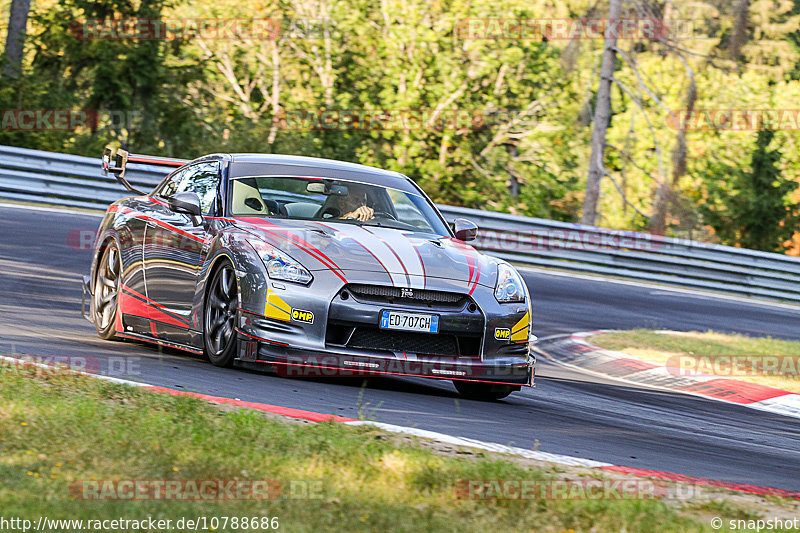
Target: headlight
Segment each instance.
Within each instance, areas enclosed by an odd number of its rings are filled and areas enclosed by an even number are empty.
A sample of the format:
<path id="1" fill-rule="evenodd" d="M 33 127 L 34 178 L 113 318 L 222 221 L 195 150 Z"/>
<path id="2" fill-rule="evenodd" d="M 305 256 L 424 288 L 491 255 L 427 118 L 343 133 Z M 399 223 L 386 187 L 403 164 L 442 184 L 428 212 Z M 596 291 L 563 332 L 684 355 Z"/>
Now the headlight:
<path id="1" fill-rule="evenodd" d="M 298 262 L 272 246 L 260 241 L 249 242 L 264 262 L 270 279 L 293 282 L 306 285 L 312 281 L 313 277 L 309 271 Z"/>
<path id="2" fill-rule="evenodd" d="M 505 263 L 498 263 L 498 278 L 495 290 L 495 296 L 498 302 L 503 303 L 517 303 L 525 301 L 525 290 L 522 278 L 511 266 Z"/>

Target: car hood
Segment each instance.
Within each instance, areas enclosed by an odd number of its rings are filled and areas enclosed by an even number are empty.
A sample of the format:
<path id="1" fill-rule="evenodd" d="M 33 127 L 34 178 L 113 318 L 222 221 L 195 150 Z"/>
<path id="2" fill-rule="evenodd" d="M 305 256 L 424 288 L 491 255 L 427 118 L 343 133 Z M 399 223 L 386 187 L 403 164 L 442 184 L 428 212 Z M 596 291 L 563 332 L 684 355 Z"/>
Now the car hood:
<path id="1" fill-rule="evenodd" d="M 348 223 L 305 221 L 248 217 L 240 217 L 236 220 L 242 228 L 288 254 L 312 271 L 332 270 L 348 281 L 358 280 L 357 272 L 383 272 L 394 286 L 424 288 L 438 279 L 463 282 L 470 292 L 478 285 L 494 286 L 497 274 L 496 261 L 460 241 L 450 237 L 439 237 L 424 233 L 372 226 L 363 226 Z"/>

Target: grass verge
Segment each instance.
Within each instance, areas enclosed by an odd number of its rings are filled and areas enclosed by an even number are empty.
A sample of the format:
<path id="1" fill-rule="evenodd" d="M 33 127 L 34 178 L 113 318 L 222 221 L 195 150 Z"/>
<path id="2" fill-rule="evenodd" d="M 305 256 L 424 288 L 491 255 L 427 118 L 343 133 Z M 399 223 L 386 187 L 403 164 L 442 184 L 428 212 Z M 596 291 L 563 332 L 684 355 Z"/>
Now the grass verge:
<path id="1" fill-rule="evenodd" d="M 484 453 L 443 455 L 431 448 L 370 427 L 351 427 L 333 423 L 298 423 L 248 410 L 222 408 L 190 397 L 174 397 L 61 372 L 32 374 L 19 367 L 0 366 L 0 515 L 6 519 L 17 517 L 36 521 L 41 515 L 53 519 L 179 519 L 183 517 L 278 517 L 281 531 L 466 531 L 711 531 L 707 521 L 671 503 L 659 500 L 574 500 L 484 501 L 460 498 L 455 493 L 461 479 L 555 480 L 564 478 L 565 468 L 524 465 Z M 85 501 L 70 491 L 79 482 L 111 480 L 193 480 L 278 480 L 284 488 L 295 482 L 304 482 L 312 494 L 286 494 L 272 501 Z M 242 531 L 230 525 L 216 530 Z M 600 476 L 584 469 L 583 476 Z M 138 529 L 117 527 L 118 532 Z"/>
<path id="2" fill-rule="evenodd" d="M 722 377 L 757 383 L 800 394 L 800 342 L 713 332 L 669 332 L 639 329 L 635 330 L 604 333 L 590 337 L 587 341 L 602 348 L 623 352 L 634 357 L 659 364 L 689 369 Z"/>

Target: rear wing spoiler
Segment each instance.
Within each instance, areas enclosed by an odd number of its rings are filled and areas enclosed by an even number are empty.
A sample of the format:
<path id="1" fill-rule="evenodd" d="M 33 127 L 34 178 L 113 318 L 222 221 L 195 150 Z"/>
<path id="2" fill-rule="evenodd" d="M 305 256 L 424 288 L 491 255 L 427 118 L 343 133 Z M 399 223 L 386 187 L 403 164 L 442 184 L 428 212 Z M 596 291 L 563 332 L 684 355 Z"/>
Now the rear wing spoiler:
<path id="1" fill-rule="evenodd" d="M 125 177 L 128 163 L 142 164 L 165 167 L 165 169 L 169 169 L 181 167 L 189 160 L 136 154 L 131 154 L 125 150 L 117 149 L 108 146 L 103 150 L 102 161 L 102 168 L 105 176 L 112 174 L 118 182 L 128 190 L 136 194 L 145 194 L 132 186 Z"/>

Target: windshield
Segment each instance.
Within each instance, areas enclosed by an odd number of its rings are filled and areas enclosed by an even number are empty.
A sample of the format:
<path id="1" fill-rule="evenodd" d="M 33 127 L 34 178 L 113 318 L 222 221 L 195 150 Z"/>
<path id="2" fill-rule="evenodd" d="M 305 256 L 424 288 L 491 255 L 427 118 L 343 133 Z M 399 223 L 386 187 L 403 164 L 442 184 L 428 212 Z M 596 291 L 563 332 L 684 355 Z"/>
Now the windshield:
<path id="1" fill-rule="evenodd" d="M 255 216 L 372 225 L 432 233 L 441 236 L 449 235 L 447 228 L 428 201 L 420 195 L 377 185 L 342 180 L 296 177 L 249 177 L 232 180 L 231 207 L 231 216 Z"/>

